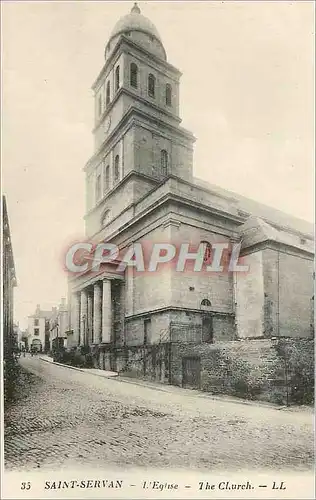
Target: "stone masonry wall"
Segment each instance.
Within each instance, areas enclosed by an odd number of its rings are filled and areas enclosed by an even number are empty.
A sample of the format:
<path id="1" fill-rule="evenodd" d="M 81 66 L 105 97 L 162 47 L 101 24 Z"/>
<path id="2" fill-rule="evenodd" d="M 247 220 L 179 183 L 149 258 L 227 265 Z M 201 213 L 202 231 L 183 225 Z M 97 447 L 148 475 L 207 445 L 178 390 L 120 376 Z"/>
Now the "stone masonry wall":
<path id="1" fill-rule="evenodd" d="M 310 398 L 313 391 L 312 382 L 312 375 L 314 362 L 313 357 L 313 342 L 299 339 L 292 340 L 293 345 L 288 350 L 288 358 L 285 363 L 277 348 L 278 343 L 268 339 L 262 340 L 250 340 L 230 342 L 219 342 L 215 344 L 208 344 L 176 343 L 171 346 L 171 384 L 183 386 L 183 358 L 195 357 L 200 359 L 201 371 L 200 377 L 201 383 L 200 389 L 215 394 L 226 394 L 249 399 L 257 399 L 282 404 L 297 402 L 296 392 L 299 385 L 302 392 Z"/>

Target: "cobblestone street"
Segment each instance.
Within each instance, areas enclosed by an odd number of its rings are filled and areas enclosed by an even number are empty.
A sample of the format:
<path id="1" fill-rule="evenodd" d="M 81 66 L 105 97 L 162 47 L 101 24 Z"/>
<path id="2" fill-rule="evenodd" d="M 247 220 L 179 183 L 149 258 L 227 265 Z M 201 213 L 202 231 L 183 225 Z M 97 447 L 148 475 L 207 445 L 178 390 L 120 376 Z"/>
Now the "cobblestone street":
<path id="1" fill-rule="evenodd" d="M 189 468 L 197 470 L 236 469 L 287 469 L 303 470 L 313 466 L 313 417 L 310 411 L 284 411 L 269 407 L 239 403 L 212 398 L 200 393 L 173 387 L 148 387 L 136 383 L 100 377 L 49 363 L 37 358 L 26 357 L 19 359 L 24 373 L 20 388 L 20 397 L 7 408 L 5 416 L 5 461 L 7 470 L 69 467 L 74 465 L 99 466 L 132 466 Z"/>

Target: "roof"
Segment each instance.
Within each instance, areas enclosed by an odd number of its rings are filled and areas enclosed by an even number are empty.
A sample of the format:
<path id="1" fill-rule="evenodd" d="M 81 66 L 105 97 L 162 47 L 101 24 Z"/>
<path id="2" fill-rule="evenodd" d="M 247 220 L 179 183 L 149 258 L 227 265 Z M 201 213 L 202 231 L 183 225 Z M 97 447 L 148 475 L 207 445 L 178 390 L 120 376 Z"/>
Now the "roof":
<path id="1" fill-rule="evenodd" d="M 244 224 L 240 226 L 240 233 L 242 237 L 242 249 L 267 241 L 272 241 L 293 247 L 295 247 L 306 252 L 313 254 L 314 250 L 314 245 L 312 240 L 303 238 L 296 234 L 291 233 L 285 230 L 281 230 L 277 229 L 258 217 L 250 216 Z"/>
<path id="2" fill-rule="evenodd" d="M 162 40 L 156 28 L 152 22 L 146 17 L 142 15 L 136 2 L 130 13 L 120 18 L 116 24 L 111 34 L 110 39 L 120 34 L 129 32 L 130 31 L 139 31 L 147 34 L 154 37 L 162 44 Z"/>
<path id="3" fill-rule="evenodd" d="M 300 219 L 269 206 L 263 204 L 234 192 L 225 189 L 198 178 L 194 178 L 193 183 L 200 187 L 208 190 L 215 191 L 218 195 L 233 198 L 231 199 L 237 203 L 237 209 L 245 213 L 245 215 L 260 217 L 263 221 L 267 222 L 271 225 L 275 225 L 278 229 L 282 228 L 299 232 L 312 238 L 314 233 L 314 225 L 310 222 Z"/>

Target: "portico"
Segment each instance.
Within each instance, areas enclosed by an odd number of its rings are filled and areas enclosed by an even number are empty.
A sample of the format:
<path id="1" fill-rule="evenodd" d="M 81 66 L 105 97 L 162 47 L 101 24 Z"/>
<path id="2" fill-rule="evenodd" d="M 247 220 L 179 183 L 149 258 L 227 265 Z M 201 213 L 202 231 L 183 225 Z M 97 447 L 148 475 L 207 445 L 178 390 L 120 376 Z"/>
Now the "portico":
<path id="1" fill-rule="evenodd" d="M 72 279 L 71 318 L 71 322 L 73 334 L 72 343 L 73 347 L 82 347 L 86 346 L 99 352 L 99 363 L 102 368 L 109 364 L 104 362 L 104 352 L 109 350 L 110 347 L 123 342 L 124 336 L 124 312 L 120 306 L 121 302 L 120 298 L 123 294 L 124 288 L 124 277 L 113 273 L 106 273 L 93 277 L 85 275 L 77 276 Z"/>

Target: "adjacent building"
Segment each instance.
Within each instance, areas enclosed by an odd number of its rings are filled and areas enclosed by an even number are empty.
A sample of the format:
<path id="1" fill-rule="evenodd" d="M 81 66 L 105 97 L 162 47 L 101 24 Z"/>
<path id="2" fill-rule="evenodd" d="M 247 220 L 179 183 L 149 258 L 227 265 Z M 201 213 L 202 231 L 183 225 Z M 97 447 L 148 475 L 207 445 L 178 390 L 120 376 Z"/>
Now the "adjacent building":
<path id="1" fill-rule="evenodd" d="M 29 351 L 30 350 L 34 349 L 39 352 L 43 352 L 49 350 L 49 334 L 50 336 L 49 325 L 50 319 L 54 311 L 46 311 L 41 309 L 39 303 L 33 315 L 28 316 L 27 341 Z"/>
<path id="2" fill-rule="evenodd" d="M 117 245 L 123 253 L 132 245 L 140 243 L 145 247 L 154 243 L 189 243 L 193 245 L 206 244 L 205 260 L 209 259 L 209 251 L 215 243 L 240 243 L 244 264 L 251 265 L 248 273 L 223 272 L 211 273 L 178 272 L 172 267 L 166 267 L 159 273 L 138 273 L 132 266 L 120 273 L 114 263 L 106 265 L 99 274 L 86 272 L 70 277 L 71 345 L 90 347 L 97 367 L 131 372 L 165 382 L 202 388 L 215 345 L 236 346 L 242 340 L 257 340 L 248 352 L 252 357 L 263 341 L 282 336 L 308 339 L 312 337 L 313 271 L 313 226 L 308 223 L 193 177 L 193 146 L 195 139 L 191 132 L 181 126 L 179 98 L 181 72 L 168 61 L 166 51 L 156 27 L 143 15 L 136 3 L 130 13 L 118 21 L 105 47 L 105 63 L 93 85 L 95 98 L 94 153 L 85 167 L 87 208 L 85 218 L 87 239 L 96 243 L 104 241 Z"/>
<path id="3" fill-rule="evenodd" d="M 49 323 L 49 329 L 50 333 L 49 336 L 50 352 L 61 347 L 67 347 L 67 340 L 69 332 L 69 317 L 68 310 L 65 298 L 62 298 L 60 303 L 58 307 L 53 308 L 51 317 Z"/>
<path id="4" fill-rule="evenodd" d="M 17 285 L 16 275 L 12 245 L 6 197 L 2 196 L 2 238 L 3 260 L 3 342 L 4 351 L 3 354 L 5 360 L 10 359 L 14 348 L 16 347 L 13 321 L 14 313 L 14 289 Z"/>
<path id="5" fill-rule="evenodd" d="M 26 336 L 26 332 L 21 330 L 18 323 L 14 325 L 14 329 L 15 343 L 19 350 L 22 350 L 26 347 L 25 342 Z"/>

